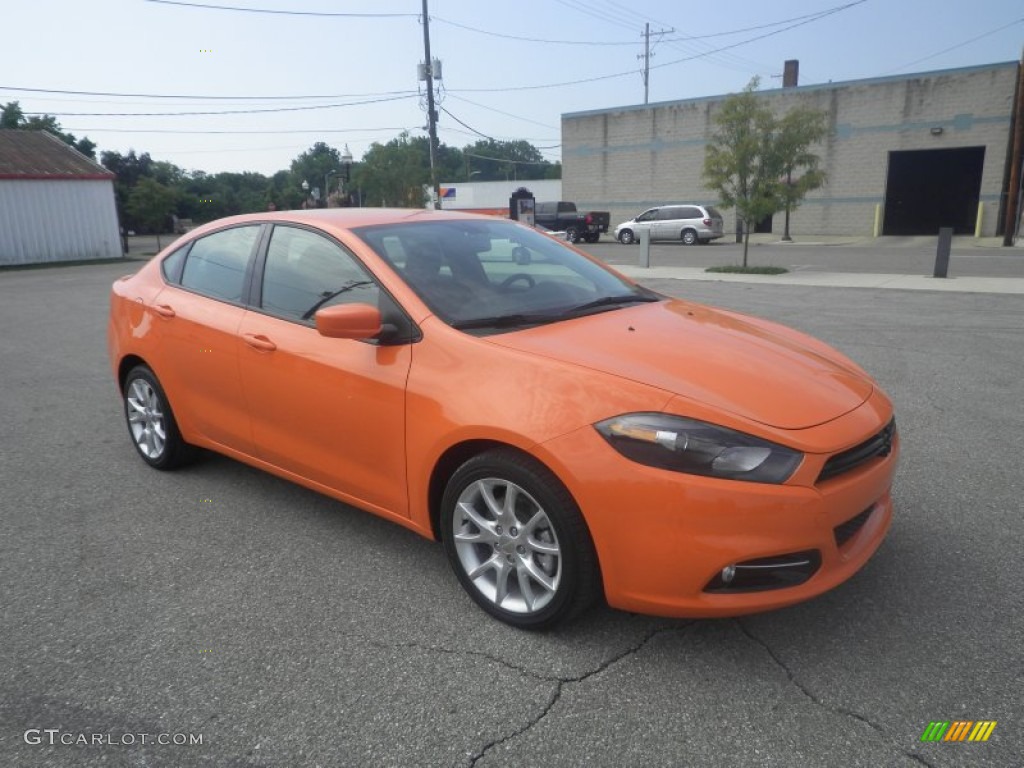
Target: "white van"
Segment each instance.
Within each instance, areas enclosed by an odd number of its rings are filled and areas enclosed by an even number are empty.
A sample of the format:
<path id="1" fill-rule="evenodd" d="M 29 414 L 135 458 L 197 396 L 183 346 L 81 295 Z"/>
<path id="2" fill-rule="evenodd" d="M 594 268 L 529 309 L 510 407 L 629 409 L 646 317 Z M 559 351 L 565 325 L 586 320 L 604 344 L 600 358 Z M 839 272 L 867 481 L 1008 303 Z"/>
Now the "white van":
<path id="1" fill-rule="evenodd" d="M 623 245 L 635 242 L 642 231 L 651 241 L 662 240 L 681 240 L 685 245 L 703 244 L 723 236 L 723 217 L 715 207 L 692 204 L 673 204 L 654 207 L 615 228 L 615 236 Z"/>

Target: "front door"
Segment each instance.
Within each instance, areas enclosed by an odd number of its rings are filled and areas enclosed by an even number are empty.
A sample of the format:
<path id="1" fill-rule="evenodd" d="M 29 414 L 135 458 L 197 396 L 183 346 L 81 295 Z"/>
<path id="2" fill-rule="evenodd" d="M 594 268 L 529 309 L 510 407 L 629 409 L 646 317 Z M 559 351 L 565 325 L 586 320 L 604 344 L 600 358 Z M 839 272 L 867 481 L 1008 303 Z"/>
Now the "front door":
<path id="1" fill-rule="evenodd" d="M 259 308 L 246 314 L 238 333 L 241 340 L 239 355 L 243 389 L 251 411 L 257 458 L 332 489 L 366 505 L 401 515 L 408 515 L 405 457 L 405 390 L 411 359 L 410 345 L 382 346 L 370 342 L 322 337 L 313 326 L 312 308 L 350 302 L 378 305 L 382 290 L 356 259 L 333 240 L 303 228 L 277 225 L 270 237 L 263 273 Z"/>

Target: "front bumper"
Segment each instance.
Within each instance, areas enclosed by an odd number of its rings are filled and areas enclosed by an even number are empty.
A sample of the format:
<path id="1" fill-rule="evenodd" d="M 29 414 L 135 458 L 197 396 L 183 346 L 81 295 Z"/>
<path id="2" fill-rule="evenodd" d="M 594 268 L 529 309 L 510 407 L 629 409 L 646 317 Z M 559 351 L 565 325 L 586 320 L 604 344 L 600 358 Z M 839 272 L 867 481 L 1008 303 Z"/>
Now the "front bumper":
<path id="1" fill-rule="evenodd" d="M 900 450 L 897 437 L 888 456 L 875 458 L 844 474 L 816 484 L 799 469 L 788 485 L 769 485 L 698 477 L 648 467 L 625 459 L 606 443 L 591 426 L 543 445 L 547 457 L 579 504 L 591 532 L 599 558 L 607 601 L 612 607 L 648 614 L 678 617 L 721 617 L 770 610 L 804 601 L 832 589 L 855 574 L 879 547 L 892 521 L 891 488 Z M 817 558 L 808 577 L 796 584 L 743 589 L 744 580 L 734 581 L 735 587 L 722 589 L 721 573 L 729 565 L 761 563 L 809 553 Z M 824 454 L 805 459 L 805 465 L 825 462 Z M 831 435 L 837 432 L 835 422 L 826 428 Z M 857 435 L 851 443 L 869 435 Z"/>

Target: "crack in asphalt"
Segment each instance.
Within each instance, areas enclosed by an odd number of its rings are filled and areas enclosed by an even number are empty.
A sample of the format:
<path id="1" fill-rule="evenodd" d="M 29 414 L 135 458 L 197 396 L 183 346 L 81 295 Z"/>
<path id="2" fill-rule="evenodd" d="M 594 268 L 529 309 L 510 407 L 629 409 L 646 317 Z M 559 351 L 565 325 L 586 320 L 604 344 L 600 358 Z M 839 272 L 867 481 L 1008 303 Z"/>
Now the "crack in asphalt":
<path id="1" fill-rule="evenodd" d="M 742 633 L 750 640 L 762 648 L 769 656 L 785 673 L 789 682 L 811 702 L 816 705 L 838 714 L 854 719 L 868 726 L 887 739 L 894 748 L 906 757 L 930 768 L 934 768 L 929 762 L 916 753 L 910 752 L 891 742 L 887 733 L 882 727 L 857 712 L 842 706 L 829 704 L 817 697 L 803 684 L 797 679 L 792 671 L 768 644 L 745 626 L 740 619 L 736 619 L 735 623 Z"/>
<path id="2" fill-rule="evenodd" d="M 490 750 L 520 736 L 538 725 L 548 714 L 561 698 L 565 685 L 583 682 L 592 677 L 605 671 L 614 665 L 638 653 L 655 637 L 661 634 L 681 631 L 692 625 L 688 624 L 668 627 L 657 627 L 646 632 L 640 640 L 625 650 L 601 663 L 593 670 L 574 677 L 545 676 L 523 671 L 532 677 L 554 683 L 555 687 L 548 701 L 539 713 L 522 727 L 507 735 L 490 741 L 469 758 L 469 768 L 473 768 Z"/>

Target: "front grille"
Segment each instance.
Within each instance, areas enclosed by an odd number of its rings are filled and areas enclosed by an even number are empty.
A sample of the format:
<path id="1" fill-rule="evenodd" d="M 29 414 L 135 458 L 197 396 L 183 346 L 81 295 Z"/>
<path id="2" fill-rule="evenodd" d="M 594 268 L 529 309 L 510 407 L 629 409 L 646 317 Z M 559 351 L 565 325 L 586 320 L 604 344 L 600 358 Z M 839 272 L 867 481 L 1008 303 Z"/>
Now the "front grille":
<path id="1" fill-rule="evenodd" d="M 704 591 L 714 593 L 730 593 L 763 591 L 796 586 L 805 582 L 818 570 L 821 564 L 821 556 L 818 550 L 802 551 L 735 563 L 733 575 L 727 582 L 721 572 L 717 575 L 704 587 Z"/>
<path id="2" fill-rule="evenodd" d="M 860 444 L 850 449 L 835 455 L 828 459 L 816 481 L 821 482 L 852 470 L 873 458 L 889 456 L 896 431 L 894 418 L 882 431 Z"/>
<path id="3" fill-rule="evenodd" d="M 834 528 L 834 535 L 837 547 L 841 548 L 849 540 L 860 530 L 867 521 L 874 510 L 874 506 L 872 506 L 850 519 Z"/>

